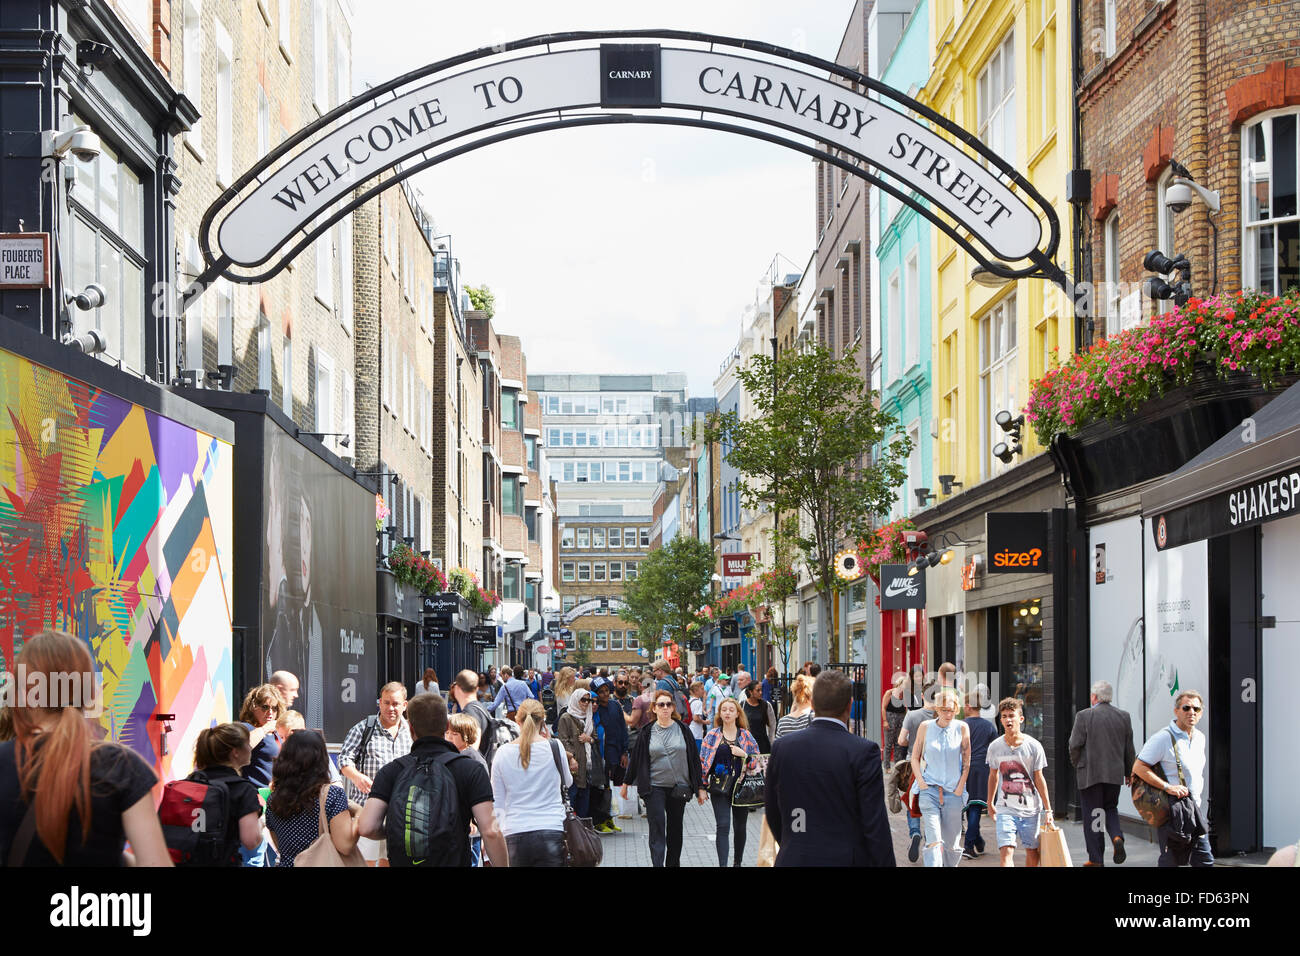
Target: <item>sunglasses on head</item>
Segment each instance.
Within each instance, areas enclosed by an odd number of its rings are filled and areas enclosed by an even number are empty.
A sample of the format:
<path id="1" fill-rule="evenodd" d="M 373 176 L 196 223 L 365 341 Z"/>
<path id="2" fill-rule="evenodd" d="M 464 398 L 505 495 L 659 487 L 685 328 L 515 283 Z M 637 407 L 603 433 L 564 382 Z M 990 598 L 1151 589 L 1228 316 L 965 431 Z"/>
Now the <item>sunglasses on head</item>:
<path id="1" fill-rule="evenodd" d="M 1195 705 L 1182 705 L 1181 710 L 1185 712 L 1201 712 L 1203 707 Z"/>

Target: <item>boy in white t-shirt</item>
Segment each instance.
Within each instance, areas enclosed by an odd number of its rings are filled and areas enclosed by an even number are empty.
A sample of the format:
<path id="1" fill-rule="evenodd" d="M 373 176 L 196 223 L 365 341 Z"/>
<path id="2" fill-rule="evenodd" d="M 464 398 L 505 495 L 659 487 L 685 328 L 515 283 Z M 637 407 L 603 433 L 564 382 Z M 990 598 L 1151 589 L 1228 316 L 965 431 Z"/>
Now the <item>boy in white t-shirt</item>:
<path id="1" fill-rule="evenodd" d="M 1005 698 L 999 704 L 999 719 L 1005 734 L 989 743 L 986 760 L 989 769 L 988 792 L 988 811 L 993 821 L 1003 867 L 1012 867 L 1017 838 L 1026 849 L 1026 867 L 1039 866 L 1039 840 L 1040 814 L 1045 814 L 1045 824 L 1051 825 L 1053 817 L 1043 771 L 1048 764 L 1041 742 L 1021 732 L 1024 716 L 1022 702 L 1016 698 Z"/>
<path id="2" fill-rule="evenodd" d="M 705 724 L 706 712 L 705 689 L 702 681 L 696 680 L 691 684 L 689 704 L 691 715 L 690 729 L 697 743 L 701 743 L 705 735 Z"/>

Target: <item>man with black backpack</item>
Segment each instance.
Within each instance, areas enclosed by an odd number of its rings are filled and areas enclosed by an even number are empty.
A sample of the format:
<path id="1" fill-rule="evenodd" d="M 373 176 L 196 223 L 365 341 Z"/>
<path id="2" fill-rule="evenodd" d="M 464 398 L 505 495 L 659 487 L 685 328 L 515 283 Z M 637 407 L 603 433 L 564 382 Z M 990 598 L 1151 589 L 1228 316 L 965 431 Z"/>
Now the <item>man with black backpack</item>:
<path id="1" fill-rule="evenodd" d="M 444 738 L 448 724 L 447 705 L 439 695 L 419 695 L 408 704 L 408 720 L 415 739 L 410 753 L 389 763 L 377 773 L 359 822 L 359 835 L 374 839 L 386 838 L 390 866 L 469 867 L 471 863 L 469 828 L 471 820 L 476 824 L 492 866 L 508 866 L 507 844 L 495 820 L 491 781 L 480 763 L 461 753 Z"/>

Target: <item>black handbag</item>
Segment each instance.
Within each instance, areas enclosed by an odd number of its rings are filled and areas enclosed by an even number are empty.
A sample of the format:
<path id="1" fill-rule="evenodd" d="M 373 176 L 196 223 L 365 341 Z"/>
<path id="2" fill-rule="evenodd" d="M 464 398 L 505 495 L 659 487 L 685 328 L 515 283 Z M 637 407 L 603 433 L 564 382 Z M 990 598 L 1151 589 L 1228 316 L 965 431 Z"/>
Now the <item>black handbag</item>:
<path id="1" fill-rule="evenodd" d="M 730 801 L 738 779 L 737 773 L 731 772 L 735 759 L 730 753 L 730 745 L 724 736 L 722 746 L 728 747 L 728 755 L 731 761 L 727 773 L 720 773 L 715 769 L 711 768 L 709 775 L 707 787 L 710 796 Z"/>
<path id="2" fill-rule="evenodd" d="M 565 818 L 563 826 L 567 862 L 570 867 L 598 867 L 603 859 L 603 846 L 590 818 L 579 818 L 570 805 L 568 795 L 564 786 L 559 743 L 551 740 L 552 753 L 560 779 L 560 787 L 562 799 L 565 809 Z"/>

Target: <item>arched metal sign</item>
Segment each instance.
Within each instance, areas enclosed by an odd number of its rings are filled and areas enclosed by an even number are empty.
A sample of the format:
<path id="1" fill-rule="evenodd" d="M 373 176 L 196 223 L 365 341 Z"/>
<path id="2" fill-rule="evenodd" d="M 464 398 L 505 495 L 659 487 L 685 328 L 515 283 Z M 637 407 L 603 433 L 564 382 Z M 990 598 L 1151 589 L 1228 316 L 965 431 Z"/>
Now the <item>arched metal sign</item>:
<path id="1" fill-rule="evenodd" d="M 625 602 L 617 598 L 595 598 L 581 603 L 562 615 L 561 621 L 566 625 L 571 624 L 580 617 L 603 608 L 608 609 L 612 614 L 616 614 L 627 607 Z"/>
<path id="2" fill-rule="evenodd" d="M 382 190 L 426 168 L 467 151 L 529 133 L 583 126 L 628 122 L 703 127 L 758 138 L 811 154 L 872 182 L 921 213 L 991 271 L 1009 278 L 1060 273 L 1053 260 L 1059 241 L 1059 224 L 1051 205 L 1004 160 L 959 126 L 884 84 L 836 64 L 770 44 L 678 31 L 550 34 L 483 49 L 413 71 L 346 102 L 288 139 L 228 188 L 205 213 L 199 239 L 207 267 L 195 290 L 216 275 L 247 283 L 268 280 L 332 224 Z"/>

